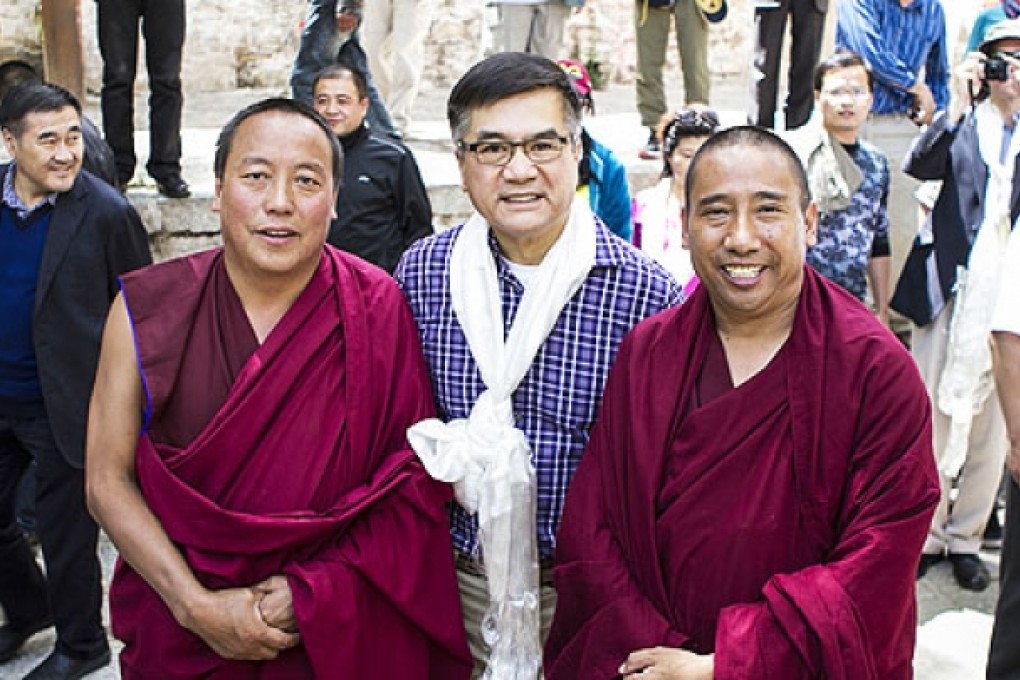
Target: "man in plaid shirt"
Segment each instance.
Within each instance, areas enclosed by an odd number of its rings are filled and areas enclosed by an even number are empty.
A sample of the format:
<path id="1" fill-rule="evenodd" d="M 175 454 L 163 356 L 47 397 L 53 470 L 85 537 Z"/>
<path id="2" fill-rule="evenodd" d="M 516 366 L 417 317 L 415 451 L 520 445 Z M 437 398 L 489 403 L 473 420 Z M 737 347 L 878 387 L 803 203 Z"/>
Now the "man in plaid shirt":
<path id="1" fill-rule="evenodd" d="M 496 595 L 490 587 L 497 560 L 493 545 L 506 540 L 537 557 L 536 581 L 540 583 L 541 640 L 547 631 L 555 600 L 550 580 L 555 537 L 567 488 L 585 447 L 611 364 L 623 336 L 639 321 L 683 300 L 680 287 L 659 265 L 608 230 L 574 194 L 580 145 L 580 106 L 568 77 L 555 63 L 537 55 L 499 53 L 477 64 L 462 77 L 451 93 L 447 108 L 462 180 L 477 212 L 465 224 L 414 244 L 394 272 L 416 319 L 431 375 L 440 422 L 428 421 L 411 430 L 410 439 L 432 475 L 454 484 L 459 500 L 451 506 L 451 530 L 465 621 L 478 675 L 489 658 L 479 627 Z M 485 510 L 489 501 L 478 478 L 491 478 L 514 454 L 514 442 L 519 442 L 533 494 L 533 507 L 523 511 L 534 531 L 487 530 L 480 541 L 477 509 Z M 504 636 L 494 645 L 493 668 L 499 645 L 509 645 L 522 657 L 524 645 Z M 442 459 L 442 452 L 456 449 L 455 459 Z M 510 568 L 511 580 L 521 570 Z"/>

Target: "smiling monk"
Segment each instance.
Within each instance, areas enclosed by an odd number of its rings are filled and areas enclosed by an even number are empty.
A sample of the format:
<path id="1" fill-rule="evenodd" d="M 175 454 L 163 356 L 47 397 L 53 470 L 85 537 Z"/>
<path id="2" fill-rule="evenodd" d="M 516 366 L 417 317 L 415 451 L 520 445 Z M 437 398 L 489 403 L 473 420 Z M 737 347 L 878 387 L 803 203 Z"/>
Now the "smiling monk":
<path id="1" fill-rule="evenodd" d="M 885 680 L 911 678 L 915 627 L 914 570 L 938 496 L 927 396 L 910 356 L 864 306 L 805 265 L 805 249 L 815 238 L 818 210 L 810 202 L 805 174 L 793 151 L 773 134 L 757 128 L 733 128 L 708 140 L 690 164 L 683 236 L 702 284 L 682 308 L 666 311 L 638 325 L 624 341 L 611 374 L 600 415 L 568 496 L 558 539 L 555 584 L 560 601 L 546 648 L 546 678 L 759 679 L 841 678 Z"/>
<path id="2" fill-rule="evenodd" d="M 270 99 L 245 108 L 223 129 L 217 147 L 215 208 L 220 214 L 224 248 L 160 264 L 125 278 L 107 323 L 89 421 L 87 451 L 87 489 L 90 508 L 122 554 L 109 594 L 114 633 L 126 644 L 119 661 L 123 678 L 248 678 L 379 677 L 447 680 L 467 677 L 470 665 L 446 534 L 445 504 L 453 492 L 427 476 L 406 443 L 405 428 L 432 413 L 431 391 L 413 320 L 393 280 L 382 271 L 324 244 L 341 177 L 342 155 L 333 131 L 311 109 L 289 100 Z"/>

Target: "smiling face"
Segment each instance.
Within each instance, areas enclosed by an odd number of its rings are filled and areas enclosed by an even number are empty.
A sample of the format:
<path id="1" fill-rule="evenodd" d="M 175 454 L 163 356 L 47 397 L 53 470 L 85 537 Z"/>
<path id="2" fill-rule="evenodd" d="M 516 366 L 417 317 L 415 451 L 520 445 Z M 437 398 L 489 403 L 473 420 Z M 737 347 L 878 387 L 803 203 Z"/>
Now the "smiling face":
<path id="1" fill-rule="evenodd" d="M 3 130 L 4 142 L 9 154 L 14 158 L 16 166 L 15 190 L 20 199 L 30 208 L 51 193 L 62 193 L 70 190 L 81 167 L 84 149 L 79 115 L 73 107 L 68 106 L 55 111 L 35 112 L 27 114 L 22 121 L 21 132 L 17 137 L 8 129 Z"/>
<path id="2" fill-rule="evenodd" d="M 801 191 L 788 159 L 769 146 L 734 145 L 714 148 L 701 158 L 691 178 L 690 193 L 683 226 L 684 245 L 691 250 L 694 269 L 709 293 L 720 329 L 751 323 L 773 322 L 777 315 L 789 314 L 791 323 L 801 289 L 806 248 L 815 242 L 818 209 L 812 204 L 804 211 Z"/>
<path id="3" fill-rule="evenodd" d="M 858 132 L 866 121 L 872 102 L 872 95 L 870 91 L 867 72 L 863 66 L 852 66 L 832 69 L 824 75 L 820 92 L 815 93 L 816 104 L 821 112 L 823 127 L 843 143 L 855 143 Z"/>
<path id="4" fill-rule="evenodd" d="M 480 141 L 519 141 L 541 136 L 571 137 L 559 158 L 540 164 L 532 162 L 520 147 L 516 147 L 510 161 L 504 166 L 481 164 L 473 152 L 464 150 L 458 156 L 462 180 L 475 208 L 488 222 L 507 257 L 512 261 L 527 264 L 539 263 L 562 232 L 568 218 L 577 183 L 577 168 L 580 150 L 572 130 L 566 127 L 560 94 L 551 89 L 541 89 L 505 98 L 489 106 L 471 110 L 469 128 L 460 141 L 470 144 Z"/>
<path id="5" fill-rule="evenodd" d="M 220 213 L 226 264 L 233 280 L 239 276 L 254 282 L 264 281 L 268 277 L 306 279 L 313 274 L 320 258 L 330 222 L 334 218 L 335 192 L 332 177 L 332 150 L 325 131 L 308 118 L 294 113 L 271 111 L 252 115 L 238 126 L 224 165 L 223 177 L 216 181 L 213 209 Z"/>
<path id="6" fill-rule="evenodd" d="M 369 103 L 367 98 L 360 98 L 353 78 L 348 76 L 323 78 L 316 83 L 313 95 L 313 105 L 315 110 L 326 119 L 335 134 L 340 137 L 345 137 L 358 128 L 366 117 Z"/>

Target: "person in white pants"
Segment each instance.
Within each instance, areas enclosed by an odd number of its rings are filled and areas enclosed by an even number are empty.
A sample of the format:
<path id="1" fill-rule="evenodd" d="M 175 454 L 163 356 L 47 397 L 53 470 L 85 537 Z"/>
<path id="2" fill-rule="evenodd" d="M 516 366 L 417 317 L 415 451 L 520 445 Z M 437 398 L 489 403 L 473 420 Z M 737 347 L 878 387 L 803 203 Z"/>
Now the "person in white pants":
<path id="1" fill-rule="evenodd" d="M 365 3 L 363 8 L 362 41 L 368 57 L 370 71 L 395 124 L 401 134 L 406 134 L 412 118 L 412 109 L 419 89 L 423 65 L 424 42 L 431 24 L 434 0 L 373 0 Z"/>

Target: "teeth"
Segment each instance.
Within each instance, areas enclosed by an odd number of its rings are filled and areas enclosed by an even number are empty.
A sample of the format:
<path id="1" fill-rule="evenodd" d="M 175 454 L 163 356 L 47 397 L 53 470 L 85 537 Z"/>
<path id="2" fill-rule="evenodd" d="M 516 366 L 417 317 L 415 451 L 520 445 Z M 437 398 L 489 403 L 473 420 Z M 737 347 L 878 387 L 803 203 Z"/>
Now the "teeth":
<path id="1" fill-rule="evenodd" d="M 762 271 L 762 267 L 758 266 L 745 266 L 729 265 L 724 268 L 729 275 L 735 278 L 751 278 L 757 275 Z"/>
<path id="2" fill-rule="evenodd" d="M 292 234 L 290 231 L 272 230 L 264 230 L 264 234 L 271 237 L 286 237 Z"/>
<path id="3" fill-rule="evenodd" d="M 526 202 L 530 201 L 535 200 L 536 196 L 534 195 L 527 195 L 525 196 L 512 196 L 505 198 L 509 202 Z"/>

